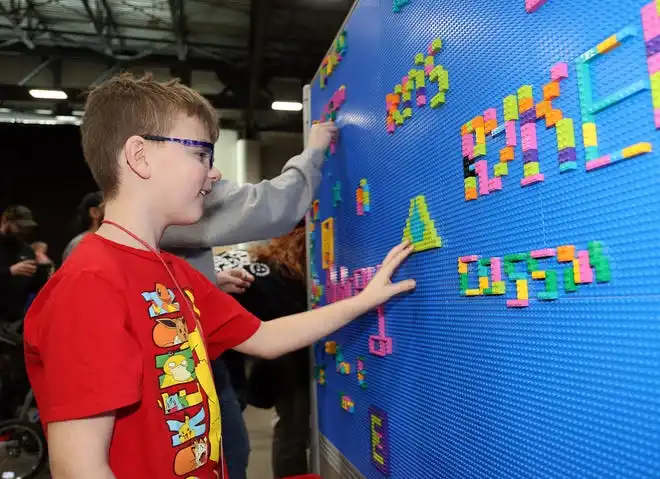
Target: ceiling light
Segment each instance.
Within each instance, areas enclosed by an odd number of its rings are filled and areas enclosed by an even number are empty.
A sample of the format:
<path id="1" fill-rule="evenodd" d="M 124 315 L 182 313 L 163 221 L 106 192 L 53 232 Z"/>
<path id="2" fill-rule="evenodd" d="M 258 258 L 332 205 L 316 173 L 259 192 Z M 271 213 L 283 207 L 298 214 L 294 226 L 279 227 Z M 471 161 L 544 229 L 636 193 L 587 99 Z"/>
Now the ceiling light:
<path id="1" fill-rule="evenodd" d="M 52 115 L 53 111 L 49 109 L 36 109 L 35 112 L 36 114 L 43 115 Z"/>
<path id="2" fill-rule="evenodd" d="M 75 110 L 71 113 L 75 116 L 79 116 L 79 117 L 84 115 L 84 111 L 79 110 Z"/>
<path id="3" fill-rule="evenodd" d="M 7 108 L 0 108 L 0 113 L 11 113 L 11 109 Z"/>
<path id="4" fill-rule="evenodd" d="M 32 89 L 28 92 L 33 98 L 42 99 L 48 99 L 63 100 L 68 98 L 67 94 L 61 90 L 50 90 Z"/>
<path id="5" fill-rule="evenodd" d="M 272 103 L 272 109 L 280 111 L 301 111 L 303 107 L 302 103 L 298 102 L 288 102 L 276 101 Z"/>

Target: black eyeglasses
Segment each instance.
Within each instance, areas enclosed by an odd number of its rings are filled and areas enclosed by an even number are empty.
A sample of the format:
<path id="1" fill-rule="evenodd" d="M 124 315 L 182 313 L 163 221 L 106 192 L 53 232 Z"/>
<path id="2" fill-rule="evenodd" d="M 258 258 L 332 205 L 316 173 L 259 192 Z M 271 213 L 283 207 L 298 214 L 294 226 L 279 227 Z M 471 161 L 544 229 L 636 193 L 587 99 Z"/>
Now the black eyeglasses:
<path id="1" fill-rule="evenodd" d="M 141 135 L 145 140 L 161 142 L 167 142 L 180 144 L 187 147 L 194 147 L 203 149 L 200 159 L 210 170 L 213 166 L 214 160 L 214 144 L 212 143 L 199 140 L 184 139 L 178 138 L 153 135 Z"/>

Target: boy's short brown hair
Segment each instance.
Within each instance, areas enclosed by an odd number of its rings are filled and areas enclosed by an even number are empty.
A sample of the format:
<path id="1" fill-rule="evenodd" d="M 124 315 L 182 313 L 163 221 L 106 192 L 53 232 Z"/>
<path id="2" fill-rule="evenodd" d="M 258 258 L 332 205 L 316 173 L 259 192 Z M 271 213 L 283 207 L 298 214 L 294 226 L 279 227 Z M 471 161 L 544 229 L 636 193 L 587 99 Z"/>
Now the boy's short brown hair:
<path id="1" fill-rule="evenodd" d="M 172 127 L 177 115 L 182 113 L 199 119 L 208 129 L 210 141 L 215 143 L 219 133 L 218 118 L 215 110 L 205 98 L 197 92 L 175 80 L 164 82 L 155 82 L 149 74 L 137 79 L 131 74 L 125 73 L 108 80 L 91 90 L 87 99 L 81 129 L 83 154 L 93 176 L 107 199 L 116 194 L 119 185 L 118 172 L 119 167 L 118 154 L 127 140 L 134 135 L 167 135 Z"/>

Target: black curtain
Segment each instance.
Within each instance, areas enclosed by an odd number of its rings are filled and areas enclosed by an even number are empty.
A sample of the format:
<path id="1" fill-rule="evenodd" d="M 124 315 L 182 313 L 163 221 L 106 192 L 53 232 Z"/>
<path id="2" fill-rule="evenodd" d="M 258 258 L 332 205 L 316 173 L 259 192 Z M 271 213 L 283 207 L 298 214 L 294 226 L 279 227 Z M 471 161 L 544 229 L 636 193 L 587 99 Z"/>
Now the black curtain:
<path id="1" fill-rule="evenodd" d="M 64 247 L 77 232 L 76 227 L 76 208 L 84 195 L 98 189 L 84 161 L 80 140 L 79 127 L 63 125 L 33 125 L 0 123 L 0 211 L 10 204 L 23 204 L 31 209 L 39 226 L 36 239 L 49 243 L 49 256 L 59 264 Z"/>

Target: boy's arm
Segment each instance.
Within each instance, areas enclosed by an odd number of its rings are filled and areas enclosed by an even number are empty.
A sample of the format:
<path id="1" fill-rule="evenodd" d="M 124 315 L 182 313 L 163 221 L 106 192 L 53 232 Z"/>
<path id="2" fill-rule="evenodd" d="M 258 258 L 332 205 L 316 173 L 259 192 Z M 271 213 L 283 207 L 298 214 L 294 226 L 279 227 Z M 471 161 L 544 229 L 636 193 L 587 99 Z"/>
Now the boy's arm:
<path id="1" fill-rule="evenodd" d="M 359 316 L 378 306 L 397 294 L 412 290 L 415 286 L 415 280 L 407 280 L 392 284 L 390 280 L 395 270 L 412 251 L 412 247 L 406 241 L 392 249 L 384 260 L 380 269 L 367 286 L 359 295 L 321 308 L 276 319 L 272 321 L 262 323 L 258 331 L 234 349 L 249 355 L 272 359 L 292 351 L 308 346 L 340 328 Z"/>
<path id="2" fill-rule="evenodd" d="M 217 182 L 206 200 L 204 214 L 201 220 L 194 225 L 184 226 L 170 226 L 165 232 L 160 245 L 165 249 L 180 248 L 205 248 L 266 239 L 279 236 L 291 230 L 304 215 L 310 206 L 321 179 L 321 169 L 324 159 L 324 149 L 307 149 L 300 155 L 289 160 L 278 177 L 255 184 L 237 185 L 225 180 Z"/>
<path id="3" fill-rule="evenodd" d="M 115 420 L 115 413 L 109 413 L 90 418 L 49 423 L 48 428 L 48 442 L 50 469 L 53 479 L 116 479 L 108 464 L 109 449 Z"/>

